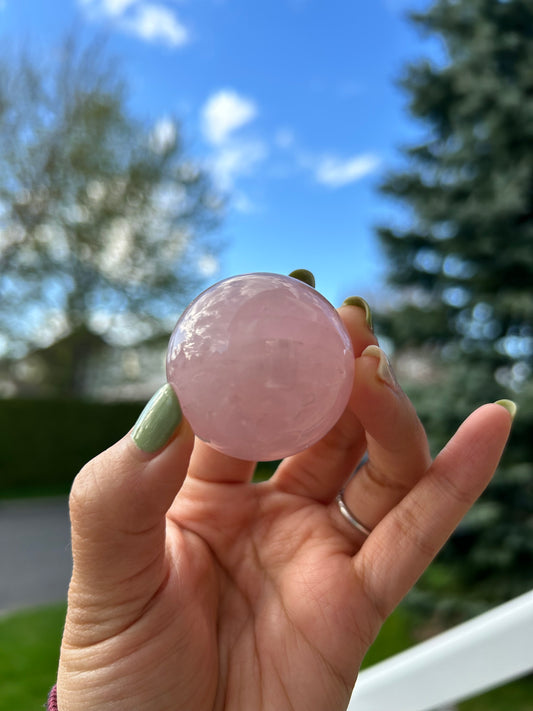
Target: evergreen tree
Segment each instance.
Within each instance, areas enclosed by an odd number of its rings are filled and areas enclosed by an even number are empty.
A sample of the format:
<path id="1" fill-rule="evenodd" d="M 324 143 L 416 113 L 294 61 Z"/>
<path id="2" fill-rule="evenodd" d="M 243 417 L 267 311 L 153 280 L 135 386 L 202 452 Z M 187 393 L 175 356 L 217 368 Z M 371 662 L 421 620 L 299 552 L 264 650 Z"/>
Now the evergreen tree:
<path id="1" fill-rule="evenodd" d="M 126 89 L 103 45 L 99 42 L 85 43 L 71 36 L 47 59 L 26 50 L 0 58 L 0 355 L 17 356 L 61 340 L 63 368 L 55 389 L 63 396 L 78 395 L 84 389 L 88 359 L 101 338 L 111 342 L 127 338 L 132 344 L 170 331 L 171 323 L 201 282 L 197 261 L 215 246 L 202 240 L 218 220 L 219 208 L 205 173 L 185 155 L 177 122 L 168 118 L 150 126 L 132 115 Z"/>
<path id="2" fill-rule="evenodd" d="M 465 415 L 478 404 L 508 396 L 520 406 L 509 447 L 497 477 L 421 584 L 418 593 L 437 588 L 440 604 L 454 610 L 456 601 L 470 601 L 473 606 L 492 605 L 533 587 L 533 205 L 533 0 L 436 0 L 427 11 L 410 16 L 417 25 L 441 40 L 446 53 L 442 62 L 421 61 L 408 67 L 401 81 L 410 98 L 410 113 L 422 123 L 424 140 L 405 149 L 405 167 L 386 176 L 382 192 L 402 202 L 409 216 L 402 228 L 383 226 L 377 232 L 390 260 L 390 281 L 397 291 L 396 307 L 381 316 L 382 328 L 393 341 L 397 352 L 424 354 L 432 360 L 431 375 L 423 387 L 414 380 L 409 388 L 436 447 L 441 445 Z"/>

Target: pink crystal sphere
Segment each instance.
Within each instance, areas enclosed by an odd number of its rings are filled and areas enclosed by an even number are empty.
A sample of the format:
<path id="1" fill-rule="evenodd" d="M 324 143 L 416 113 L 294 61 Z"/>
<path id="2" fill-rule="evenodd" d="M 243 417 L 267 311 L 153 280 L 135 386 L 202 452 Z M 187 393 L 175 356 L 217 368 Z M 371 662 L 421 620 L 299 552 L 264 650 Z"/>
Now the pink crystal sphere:
<path id="1" fill-rule="evenodd" d="M 178 395 L 184 414 L 196 435 L 221 452 L 242 459 L 254 461 L 277 460 L 303 450 L 326 434 L 336 422 L 347 405 L 353 382 L 354 358 L 350 339 L 334 307 L 313 288 L 291 277 L 266 273 L 254 273 L 225 279 L 200 294 L 189 306 L 178 321 L 170 339 L 167 357 L 167 377 Z"/>

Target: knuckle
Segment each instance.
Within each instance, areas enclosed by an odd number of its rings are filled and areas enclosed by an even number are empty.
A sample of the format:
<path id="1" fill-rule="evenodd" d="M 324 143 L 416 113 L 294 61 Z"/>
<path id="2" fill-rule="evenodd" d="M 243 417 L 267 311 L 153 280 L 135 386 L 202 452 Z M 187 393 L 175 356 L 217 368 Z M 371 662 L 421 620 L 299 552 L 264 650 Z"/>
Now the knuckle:
<path id="1" fill-rule="evenodd" d="M 471 506 L 478 497 L 467 488 L 461 486 L 449 476 L 441 476 L 436 479 L 436 483 L 440 490 L 443 496 L 453 501 L 453 503 L 459 504 L 462 508 Z"/>
<path id="2" fill-rule="evenodd" d="M 384 490 L 395 491 L 401 496 L 405 495 L 408 491 L 409 487 L 398 480 L 394 478 L 378 467 L 369 459 L 362 468 L 357 476 L 363 475 L 366 479 L 367 483 L 375 487 L 379 490 Z"/>
<path id="3" fill-rule="evenodd" d="M 428 534 L 427 512 L 420 505 L 413 501 L 409 506 L 402 507 L 398 512 L 395 521 L 399 540 L 405 541 L 407 546 L 414 549 L 416 553 L 422 556 L 424 560 L 433 560 L 439 549 Z"/>
<path id="4" fill-rule="evenodd" d="M 74 524 L 95 510 L 98 506 L 98 502 L 101 498 L 101 487 L 99 483 L 100 479 L 99 472 L 101 472 L 102 466 L 99 462 L 99 458 L 97 457 L 83 466 L 74 479 L 69 496 L 69 507 L 71 519 Z"/>

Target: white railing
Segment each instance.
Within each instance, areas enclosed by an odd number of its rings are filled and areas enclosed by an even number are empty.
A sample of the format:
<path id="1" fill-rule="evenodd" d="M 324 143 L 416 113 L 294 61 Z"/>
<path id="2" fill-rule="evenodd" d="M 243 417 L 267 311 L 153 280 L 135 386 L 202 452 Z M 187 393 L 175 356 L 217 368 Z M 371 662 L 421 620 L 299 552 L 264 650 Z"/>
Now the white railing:
<path id="1" fill-rule="evenodd" d="M 533 590 L 513 600 L 361 672 L 347 711 L 435 711 L 518 678 L 533 670 Z"/>

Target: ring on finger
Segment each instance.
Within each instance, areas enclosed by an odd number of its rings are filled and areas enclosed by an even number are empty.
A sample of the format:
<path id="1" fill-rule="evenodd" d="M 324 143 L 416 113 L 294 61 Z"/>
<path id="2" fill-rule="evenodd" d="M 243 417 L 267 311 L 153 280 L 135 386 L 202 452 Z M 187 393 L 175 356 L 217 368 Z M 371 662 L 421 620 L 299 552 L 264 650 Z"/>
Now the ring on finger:
<path id="1" fill-rule="evenodd" d="M 354 527 L 366 537 L 370 535 L 372 531 L 356 518 L 352 512 L 348 507 L 344 499 L 344 490 L 342 489 L 337 495 L 336 500 L 339 510 L 343 517 Z"/>

